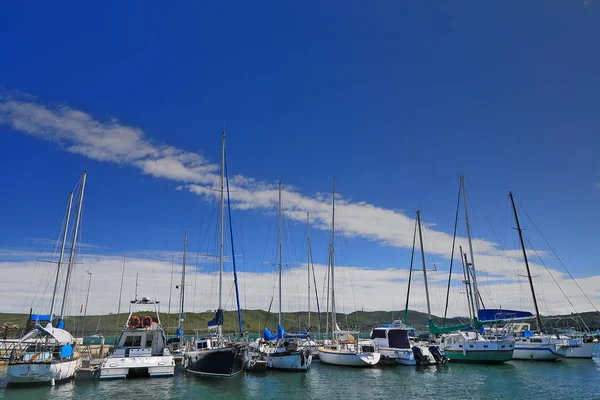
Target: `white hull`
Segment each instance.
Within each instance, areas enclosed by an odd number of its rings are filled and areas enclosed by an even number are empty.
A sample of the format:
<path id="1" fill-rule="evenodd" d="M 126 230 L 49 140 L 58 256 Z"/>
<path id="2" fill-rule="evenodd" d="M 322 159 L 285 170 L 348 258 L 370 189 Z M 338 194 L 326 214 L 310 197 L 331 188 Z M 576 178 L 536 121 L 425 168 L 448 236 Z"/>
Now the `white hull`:
<path id="1" fill-rule="evenodd" d="M 512 359 L 515 360 L 533 360 L 548 361 L 557 360 L 564 357 L 566 353 L 557 351 L 555 344 L 543 344 L 538 346 L 534 346 L 531 344 L 527 344 L 527 346 L 520 346 L 516 343 Z"/>
<path id="2" fill-rule="evenodd" d="M 575 347 L 568 350 L 565 357 L 570 358 L 592 358 L 595 348 L 598 343 L 591 342 L 589 343 L 583 343 L 583 345 L 579 347 Z"/>
<path id="3" fill-rule="evenodd" d="M 106 358 L 101 365 L 100 374 L 100 379 L 125 379 L 131 370 L 136 369 L 147 369 L 148 375 L 152 377 L 173 376 L 175 369 L 175 361 L 173 356 L 148 356 L 146 357 Z"/>
<path id="4" fill-rule="evenodd" d="M 266 353 L 261 353 L 266 362 L 268 367 L 273 369 L 292 370 L 300 370 L 307 371 L 312 362 L 312 354 L 308 353 L 308 357 L 302 352 L 298 352 L 293 354 L 287 355 L 279 355 L 276 353 L 270 355 Z"/>
<path id="5" fill-rule="evenodd" d="M 380 348 L 379 351 L 381 355 L 380 362 L 386 361 L 387 364 L 391 363 L 403 365 L 415 366 L 417 363 L 415 359 L 413 351 L 409 349 Z"/>
<path id="6" fill-rule="evenodd" d="M 51 382 L 57 382 L 69 379 L 73 377 L 77 368 L 80 364 L 80 359 L 78 358 L 66 361 L 30 363 L 21 363 L 9 364 L 7 371 L 7 383 L 19 384 Z"/>
<path id="7" fill-rule="evenodd" d="M 371 367 L 379 362 L 381 355 L 379 352 L 371 353 L 354 353 L 346 351 L 338 351 L 321 348 L 319 350 L 319 358 L 321 362 L 328 364 L 344 366 L 363 367 Z"/>

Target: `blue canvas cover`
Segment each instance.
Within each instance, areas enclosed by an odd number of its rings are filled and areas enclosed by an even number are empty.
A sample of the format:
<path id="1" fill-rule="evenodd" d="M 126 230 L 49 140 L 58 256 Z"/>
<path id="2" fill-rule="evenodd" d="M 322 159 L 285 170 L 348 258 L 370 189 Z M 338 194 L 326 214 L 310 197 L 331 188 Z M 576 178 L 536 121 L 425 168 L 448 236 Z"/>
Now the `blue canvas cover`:
<path id="1" fill-rule="evenodd" d="M 283 338 L 286 334 L 286 333 L 282 325 L 278 325 L 277 339 L 278 338 Z"/>
<path id="2" fill-rule="evenodd" d="M 207 322 L 209 327 L 220 325 L 223 325 L 224 319 L 224 317 L 223 310 L 219 309 L 216 313 L 214 318 Z"/>
<path id="3" fill-rule="evenodd" d="M 38 323 L 45 322 L 49 322 L 51 321 L 51 317 L 50 315 L 38 314 L 32 314 L 31 317 L 31 321 L 37 321 Z"/>
<path id="4" fill-rule="evenodd" d="M 266 340 L 273 340 L 277 339 L 277 335 L 274 335 L 269 329 L 265 328 L 263 332 L 263 338 Z"/>
<path id="5" fill-rule="evenodd" d="M 176 331 L 176 336 L 178 337 L 183 336 L 183 332 L 179 327 Z"/>
<path id="6" fill-rule="evenodd" d="M 533 317 L 533 313 L 526 311 L 511 310 L 497 309 L 483 309 L 478 311 L 478 318 L 481 322 L 502 320 L 515 319 L 529 318 Z"/>
<path id="7" fill-rule="evenodd" d="M 67 345 L 62 346 L 61 351 L 61 358 L 64 359 L 69 358 L 73 356 L 73 348 L 71 345 L 67 344 Z"/>

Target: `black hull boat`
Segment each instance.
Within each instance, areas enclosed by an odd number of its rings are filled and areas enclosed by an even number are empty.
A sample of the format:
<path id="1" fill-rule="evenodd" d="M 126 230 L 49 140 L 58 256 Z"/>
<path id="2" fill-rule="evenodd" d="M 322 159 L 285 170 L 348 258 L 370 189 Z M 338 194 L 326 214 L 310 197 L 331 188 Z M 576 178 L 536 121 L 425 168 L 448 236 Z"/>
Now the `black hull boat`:
<path id="1" fill-rule="evenodd" d="M 242 344 L 235 344 L 230 346 L 210 349 L 187 352 L 184 359 L 184 366 L 187 371 L 201 375 L 210 376 L 215 376 L 230 377 L 238 374 L 243 371 L 246 363 L 246 357 L 247 348 Z"/>

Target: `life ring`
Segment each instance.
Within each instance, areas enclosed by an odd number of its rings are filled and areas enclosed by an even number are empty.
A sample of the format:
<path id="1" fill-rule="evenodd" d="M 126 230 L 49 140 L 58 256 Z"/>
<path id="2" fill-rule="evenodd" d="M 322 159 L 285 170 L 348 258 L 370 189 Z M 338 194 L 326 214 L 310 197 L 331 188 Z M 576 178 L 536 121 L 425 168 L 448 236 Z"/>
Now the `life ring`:
<path id="1" fill-rule="evenodd" d="M 140 318 L 137 316 L 133 316 L 129 319 L 128 324 L 128 325 L 131 329 L 135 329 L 138 328 L 140 326 L 141 322 Z"/>
<path id="2" fill-rule="evenodd" d="M 152 317 L 150 316 L 144 316 L 142 319 L 142 326 L 143 328 L 147 328 L 151 326 L 153 321 Z"/>

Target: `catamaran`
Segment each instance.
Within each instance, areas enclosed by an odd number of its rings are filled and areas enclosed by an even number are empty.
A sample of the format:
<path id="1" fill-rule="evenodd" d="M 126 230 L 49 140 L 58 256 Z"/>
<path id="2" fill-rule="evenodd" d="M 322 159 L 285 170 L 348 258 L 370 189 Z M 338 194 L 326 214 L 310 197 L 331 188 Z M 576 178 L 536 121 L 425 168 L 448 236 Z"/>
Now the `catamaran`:
<path id="1" fill-rule="evenodd" d="M 282 280 L 282 220 L 283 216 L 282 209 L 282 185 L 279 181 L 278 190 L 278 282 L 279 293 L 278 330 L 276 335 L 271 333 L 266 327 L 264 330 L 263 337 L 258 339 L 255 345 L 259 353 L 265 360 L 270 368 L 276 369 L 289 370 L 307 371 L 312 362 L 312 352 L 305 346 L 310 344 L 310 337 L 306 334 L 287 334 L 284 330 L 282 322 L 282 288 L 281 284 Z"/>
<path id="2" fill-rule="evenodd" d="M 129 315 L 113 352 L 102 361 L 99 379 L 122 379 L 134 377 L 156 377 L 173 376 L 175 369 L 175 359 L 166 346 L 166 338 L 160 320 L 158 306 L 159 302 L 145 297 L 131 301 Z M 153 316 L 148 314 L 148 307 L 153 307 Z"/>
<path id="3" fill-rule="evenodd" d="M 220 188 L 220 239 L 219 262 L 219 299 L 218 308 L 213 319 L 208 322 L 208 329 L 216 329 L 216 334 L 209 334 L 202 337 L 196 336 L 192 349 L 184 353 L 183 366 L 188 372 L 200 375 L 219 377 L 232 377 L 243 371 L 247 361 L 247 345 L 243 343 L 235 343 L 223 336 L 222 329 L 224 321 L 224 312 L 222 302 L 222 283 L 224 252 L 224 228 L 225 216 L 224 212 L 225 198 L 225 182 L 227 186 L 227 196 L 232 252 L 232 257 L 239 326 L 239 334 L 242 335 L 242 324 L 235 258 L 233 250 L 233 238 L 229 189 L 226 166 L 225 139 L 225 132 L 223 132 L 221 144 L 222 154 Z"/>
<path id="4" fill-rule="evenodd" d="M 337 324 L 336 320 L 335 299 L 334 249 L 335 239 L 335 178 L 333 183 L 332 206 L 332 223 L 329 261 L 330 265 L 329 271 L 331 280 L 331 297 L 332 339 L 318 348 L 320 361 L 324 363 L 343 366 L 368 367 L 372 367 L 379 362 L 381 355 L 378 350 L 376 344 L 369 340 L 360 340 L 359 332 L 341 330 Z"/>
<path id="5" fill-rule="evenodd" d="M 70 192 L 64 227 L 61 249 L 58 262 L 49 316 L 50 322 L 44 327 L 37 323 L 34 329 L 26 334 L 21 340 L 19 344 L 27 344 L 25 350 L 20 354 L 13 352 L 9 360 L 7 372 L 7 383 L 14 384 L 49 383 L 53 385 L 58 382 L 72 378 L 81 363 L 80 355 L 75 352 L 76 341 L 70 333 L 64 329 L 64 322 L 63 318 L 66 308 L 70 280 L 75 260 L 75 252 L 81 218 L 87 172 L 85 170 L 80 181 L 77 214 L 73 230 L 72 243 L 67 268 L 61 309 L 57 327 L 53 327 L 55 299 L 59 289 L 60 270 L 62 266 L 69 229 L 69 221 L 73 202 L 74 192 Z"/>

